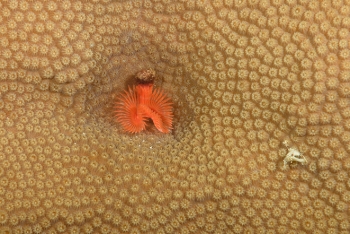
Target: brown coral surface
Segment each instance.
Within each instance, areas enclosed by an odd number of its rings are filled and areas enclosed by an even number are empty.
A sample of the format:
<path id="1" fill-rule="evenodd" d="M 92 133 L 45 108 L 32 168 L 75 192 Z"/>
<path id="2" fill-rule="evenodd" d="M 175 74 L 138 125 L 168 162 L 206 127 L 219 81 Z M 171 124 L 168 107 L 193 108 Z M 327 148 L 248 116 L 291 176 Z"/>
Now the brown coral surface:
<path id="1" fill-rule="evenodd" d="M 350 41 L 350 0 L 321 1 L 297 0 L 121 0 L 5 0 L 0 2 L 0 233 L 337 233 L 348 234 L 350 229 Z M 162 134 L 153 129 L 141 134 L 125 134 L 114 118 L 113 103 L 117 95 L 128 86 L 132 77 L 141 69 L 153 68 L 161 78 L 156 85 L 165 90 L 174 103 L 174 125 L 171 134 Z M 284 168 L 284 161 L 289 149 L 283 145 L 284 141 L 305 157 L 306 165 L 290 160 Z"/>

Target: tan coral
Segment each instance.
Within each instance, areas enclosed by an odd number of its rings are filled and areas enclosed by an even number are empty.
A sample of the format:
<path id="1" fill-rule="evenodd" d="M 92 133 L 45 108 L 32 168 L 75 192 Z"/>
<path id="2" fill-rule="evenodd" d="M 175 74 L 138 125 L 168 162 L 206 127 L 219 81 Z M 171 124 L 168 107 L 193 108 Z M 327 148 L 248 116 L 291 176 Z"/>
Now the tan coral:
<path id="1" fill-rule="evenodd" d="M 10 0 L 0 2 L 0 233 L 7 233 L 120 233 L 311 233 L 348 233 L 350 212 L 349 204 L 350 198 L 350 143 L 350 50 L 349 46 L 350 2 L 334 0 L 269 1 L 197 0 L 145 0 L 125 1 L 97 0 L 92 2 L 75 0 L 53 1 Z M 163 135 L 154 131 L 132 136 L 124 134 L 114 120 L 113 101 L 139 71 L 151 68 L 161 77 L 155 84 L 168 92 L 174 103 L 174 126 L 172 135 Z M 288 169 L 284 169 L 284 159 L 291 152 L 282 144 L 284 140 L 305 157 L 304 165 L 288 161 Z"/>

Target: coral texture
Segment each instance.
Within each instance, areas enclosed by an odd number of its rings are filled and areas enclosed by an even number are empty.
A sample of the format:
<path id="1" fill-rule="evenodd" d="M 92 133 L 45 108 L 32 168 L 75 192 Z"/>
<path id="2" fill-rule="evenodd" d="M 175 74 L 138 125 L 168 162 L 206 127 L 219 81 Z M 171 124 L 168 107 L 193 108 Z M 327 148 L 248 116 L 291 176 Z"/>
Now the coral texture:
<path id="1" fill-rule="evenodd" d="M 350 229 L 350 41 L 350 0 L 344 0 L 155 0 L 61 0 L 8 0 L 0 2 L 0 233 L 333 233 L 348 234 Z M 161 87 L 174 102 L 173 131 L 169 134 L 161 134 L 154 129 L 135 135 L 125 134 L 114 120 L 113 105 L 118 93 L 125 89 L 138 71 L 152 67 L 161 78 L 155 85 Z"/>

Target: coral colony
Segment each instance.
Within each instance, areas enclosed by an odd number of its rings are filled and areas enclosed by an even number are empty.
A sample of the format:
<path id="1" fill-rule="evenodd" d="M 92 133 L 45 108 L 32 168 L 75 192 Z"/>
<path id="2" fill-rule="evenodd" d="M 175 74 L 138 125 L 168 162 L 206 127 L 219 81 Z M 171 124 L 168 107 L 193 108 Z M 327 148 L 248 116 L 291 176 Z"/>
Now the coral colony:
<path id="1" fill-rule="evenodd" d="M 165 234 L 180 233 L 241 234 L 245 233 L 284 234 L 349 234 L 350 224 L 350 0 L 64 0 L 0 0 L 0 233 L 80 233 Z M 140 78 L 155 77 L 154 70 L 162 76 L 162 87 L 137 81 L 135 76 Z M 131 87 L 119 95 L 121 99 L 111 100 L 130 77 L 135 78 Z M 281 144 L 281 139 L 292 139 L 286 147 Z M 282 171 L 280 165 L 291 169 Z"/>

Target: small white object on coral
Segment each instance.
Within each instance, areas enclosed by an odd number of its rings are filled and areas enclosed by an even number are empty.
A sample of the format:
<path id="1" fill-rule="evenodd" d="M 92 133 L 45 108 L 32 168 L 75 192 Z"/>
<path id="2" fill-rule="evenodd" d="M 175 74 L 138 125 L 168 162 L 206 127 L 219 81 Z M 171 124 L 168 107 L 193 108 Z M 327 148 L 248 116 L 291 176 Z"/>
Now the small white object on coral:
<path id="1" fill-rule="evenodd" d="M 307 162 L 306 158 L 303 156 L 301 152 L 294 148 L 288 147 L 288 143 L 289 142 L 285 141 L 282 143 L 288 148 L 288 152 L 283 161 L 284 161 L 284 168 L 286 168 L 287 164 L 295 161 L 301 163 L 303 165 L 305 165 Z"/>

